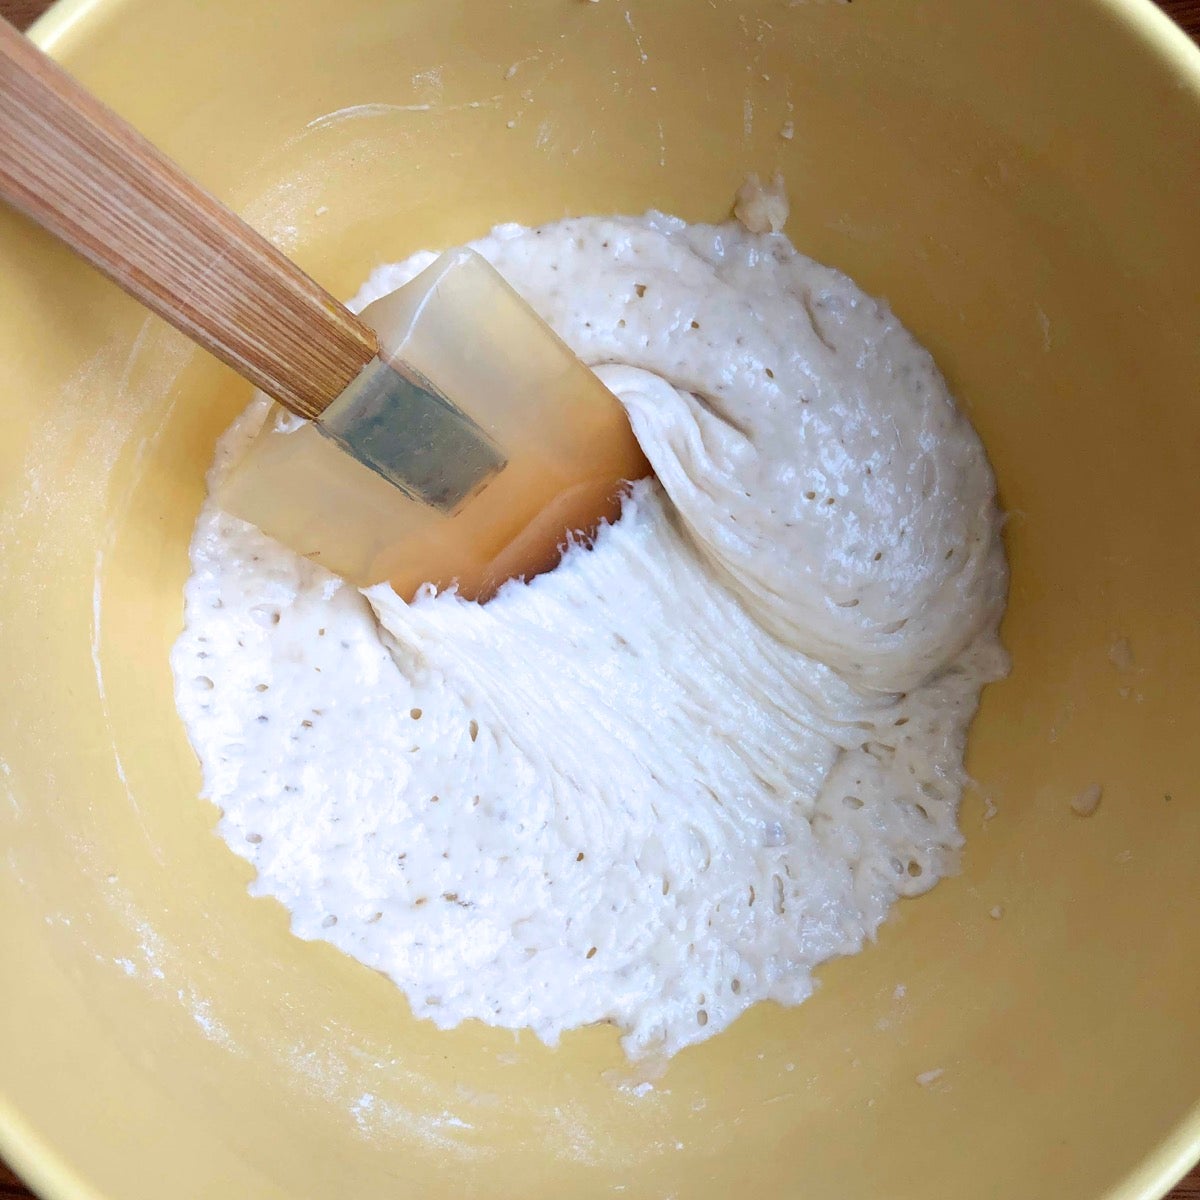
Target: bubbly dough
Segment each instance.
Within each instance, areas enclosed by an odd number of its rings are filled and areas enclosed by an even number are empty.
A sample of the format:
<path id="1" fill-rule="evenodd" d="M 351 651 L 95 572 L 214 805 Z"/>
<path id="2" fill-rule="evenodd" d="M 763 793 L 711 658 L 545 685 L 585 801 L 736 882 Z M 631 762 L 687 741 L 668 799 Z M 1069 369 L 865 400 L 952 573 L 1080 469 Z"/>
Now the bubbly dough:
<path id="1" fill-rule="evenodd" d="M 811 992 L 814 965 L 861 948 L 898 897 L 923 892 L 954 866 L 965 735 L 982 685 L 1007 670 L 996 634 L 1007 582 L 992 475 L 977 436 L 955 407 L 932 361 L 888 310 L 845 277 L 798 254 L 785 237 L 652 215 L 639 219 L 575 219 L 532 230 L 503 225 L 475 244 L 622 398 L 659 480 L 634 486 L 619 521 L 534 582 L 513 582 L 483 608 L 447 592 L 404 603 L 384 585 L 362 594 L 207 502 L 194 535 L 185 628 L 173 652 L 178 701 L 229 845 L 258 869 L 252 891 L 282 900 L 300 937 L 325 939 L 397 981 L 417 1013 L 447 1028 L 467 1018 L 533 1030 L 548 1042 L 585 1022 L 615 1021 L 630 1054 L 670 1053 L 719 1031 L 759 999 L 798 1003 Z M 212 473 L 217 480 L 268 415 L 259 400 L 223 441 Z M 376 270 L 356 300 L 357 308 L 416 274 L 433 255 Z"/>

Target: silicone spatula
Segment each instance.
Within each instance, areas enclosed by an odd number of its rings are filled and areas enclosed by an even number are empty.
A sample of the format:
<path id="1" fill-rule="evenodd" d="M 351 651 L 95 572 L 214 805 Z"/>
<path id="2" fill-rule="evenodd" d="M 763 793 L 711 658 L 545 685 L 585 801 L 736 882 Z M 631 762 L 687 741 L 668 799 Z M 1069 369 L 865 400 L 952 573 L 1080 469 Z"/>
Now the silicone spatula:
<path id="1" fill-rule="evenodd" d="M 536 574 L 554 565 L 570 532 L 590 530 L 618 509 L 622 484 L 650 473 L 619 402 L 482 258 L 468 250 L 446 253 L 416 279 L 356 316 L 90 94 L 24 37 L 0 19 L 0 196 L 80 253 L 123 288 L 277 401 L 289 418 L 272 421 L 217 496 L 225 508 L 360 586 L 388 581 L 407 599 L 424 583 L 457 588 L 468 598 L 486 599 L 509 578 Z"/>

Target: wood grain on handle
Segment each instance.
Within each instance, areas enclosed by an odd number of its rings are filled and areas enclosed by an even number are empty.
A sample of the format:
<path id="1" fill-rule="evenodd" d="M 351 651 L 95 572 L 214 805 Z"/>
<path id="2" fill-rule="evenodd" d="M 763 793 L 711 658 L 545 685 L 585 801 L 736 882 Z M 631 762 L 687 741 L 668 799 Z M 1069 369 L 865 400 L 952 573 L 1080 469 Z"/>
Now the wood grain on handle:
<path id="1" fill-rule="evenodd" d="M 71 246 L 132 295 L 298 415 L 316 418 L 378 352 L 375 334 L 254 230 L 183 174 L 172 162 L 87 92 L 9 24 L 0 19 L 0 196 Z"/>

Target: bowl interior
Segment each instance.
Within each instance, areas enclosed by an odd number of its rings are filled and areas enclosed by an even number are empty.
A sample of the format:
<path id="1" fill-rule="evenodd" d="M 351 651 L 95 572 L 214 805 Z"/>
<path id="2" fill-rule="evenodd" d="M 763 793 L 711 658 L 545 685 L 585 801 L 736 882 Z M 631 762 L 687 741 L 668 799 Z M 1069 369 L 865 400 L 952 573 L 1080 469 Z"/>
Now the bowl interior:
<path id="1" fill-rule="evenodd" d="M 1200 1148 L 1200 888 L 1197 884 L 1200 561 L 1192 521 L 1200 506 L 1200 222 L 1200 62 L 1148 5 L 919 0 L 691 2 L 291 0 L 285 20 L 269 0 L 104 0 L 61 8 L 39 34 L 87 84 L 339 294 L 350 294 L 375 263 L 471 238 L 498 221 L 660 208 L 694 220 L 720 220 L 747 170 L 786 173 L 794 243 L 885 297 L 935 356 L 984 437 L 1010 514 L 1012 678 L 988 690 L 972 736 L 964 872 L 897 910 L 873 949 L 821 970 L 818 995 L 797 1010 L 762 1006 L 649 1081 L 638 1080 L 607 1028 L 572 1033 L 558 1049 L 474 1023 L 445 1034 L 412 1019 L 393 985 L 328 948 L 292 938 L 281 906 L 245 894 L 250 868 L 221 844 L 174 706 L 167 653 L 180 624 L 187 544 L 214 439 L 248 397 L 247 389 L 20 219 L 0 211 L 0 670 L 7 682 L 0 700 L 0 1147 L 51 1196 L 593 1195 L 724 1196 L 745 1185 L 767 1196 L 1147 1196 Z M 1100 812 L 1083 821 L 1069 801 L 1092 782 L 1104 787 Z"/>

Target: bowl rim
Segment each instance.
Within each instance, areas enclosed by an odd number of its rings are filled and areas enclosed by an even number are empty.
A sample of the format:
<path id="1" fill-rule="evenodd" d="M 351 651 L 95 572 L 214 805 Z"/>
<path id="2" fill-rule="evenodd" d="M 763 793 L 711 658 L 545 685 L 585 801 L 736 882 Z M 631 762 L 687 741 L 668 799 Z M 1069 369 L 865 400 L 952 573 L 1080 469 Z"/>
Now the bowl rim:
<path id="1" fill-rule="evenodd" d="M 0 1081 L 0 1156 L 47 1200 L 117 1200 L 80 1175 L 51 1143 L 31 1127 L 5 1092 Z M 1152 0 L 1083 0 L 1106 12 L 1153 52 L 1178 85 L 1191 96 L 1200 109 L 1200 46 Z M 1200 1161 L 1200 1096 L 1171 1133 L 1147 1152 L 1143 1160 L 1098 1200 L 1162 1200 Z M 101 11 L 114 11 L 124 0 L 56 0 L 25 32 L 34 43 L 52 56 L 65 37 Z"/>

